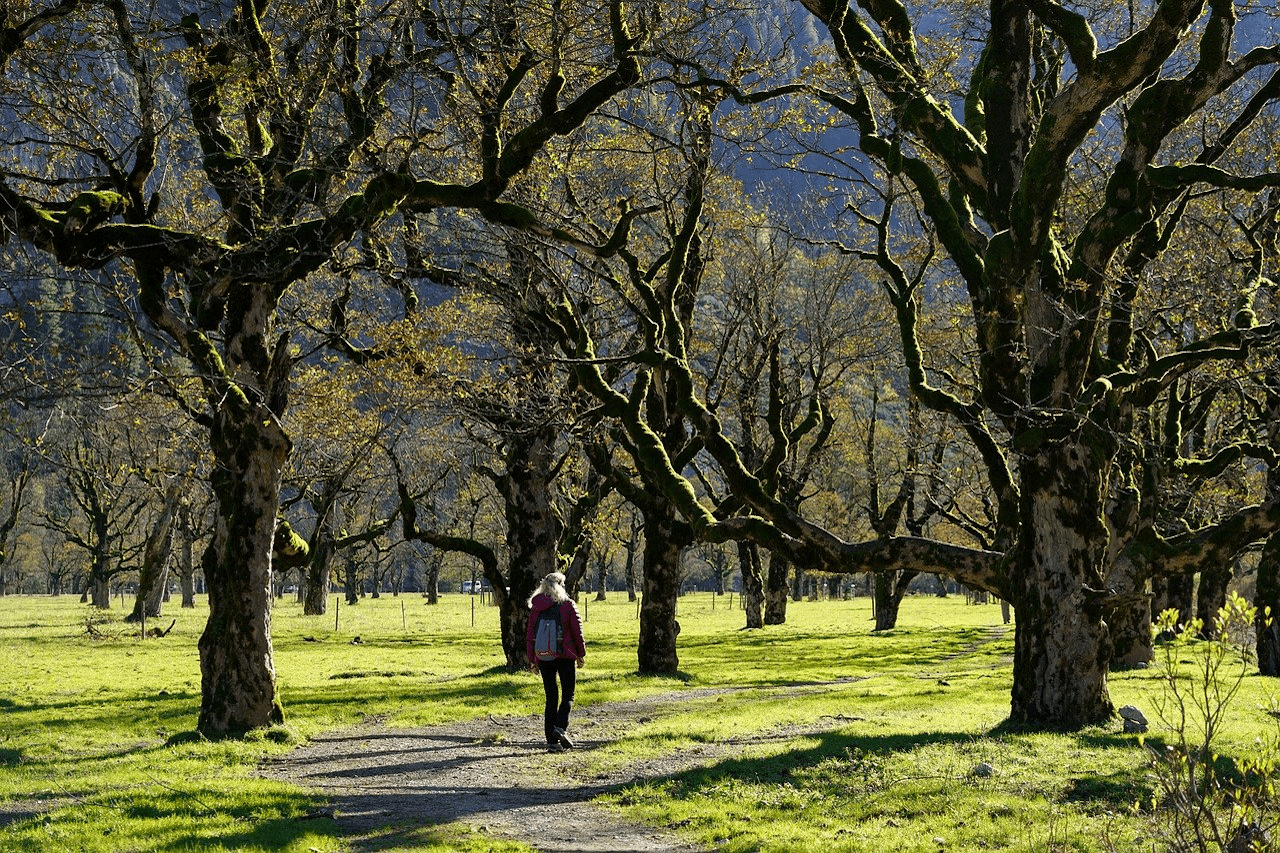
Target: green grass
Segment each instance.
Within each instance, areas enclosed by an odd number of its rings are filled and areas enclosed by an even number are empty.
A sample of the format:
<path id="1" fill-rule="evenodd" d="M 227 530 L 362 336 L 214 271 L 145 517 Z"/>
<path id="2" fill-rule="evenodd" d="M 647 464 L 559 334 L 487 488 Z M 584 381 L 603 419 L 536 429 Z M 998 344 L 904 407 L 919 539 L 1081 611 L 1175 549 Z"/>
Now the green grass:
<path id="1" fill-rule="evenodd" d="M 1010 705 L 1012 629 L 1000 626 L 999 607 L 920 597 L 906 600 L 900 629 L 873 636 L 869 601 L 791 603 L 787 625 L 748 632 L 724 598 L 699 595 L 681 599 L 680 677 L 651 679 L 635 675 L 636 609 L 621 596 L 586 604 L 589 657 L 578 691 L 580 706 L 695 688 L 748 688 L 669 704 L 607 748 L 582 753 L 583 761 L 609 767 L 662 752 L 755 739 L 708 768 L 632 786 L 605 799 L 632 818 L 672 827 L 700 843 L 732 851 L 955 850 L 1101 850 L 1104 831 L 1130 850 L 1144 830 L 1128 806 L 1149 794 L 1140 746 L 1114 726 L 1069 734 L 1026 734 L 1001 727 Z M 497 640 L 497 612 L 456 594 L 429 608 L 419 596 L 371 598 L 323 617 L 302 617 L 299 604 L 282 599 L 273 614 L 275 657 L 287 723 L 244 741 L 209 743 L 191 739 L 199 704 L 198 640 L 206 613 L 169 606 L 162 624 L 178 621 L 167 638 L 138 641 L 134 626 L 99 624 L 100 640 L 85 633 L 92 611 L 72 598 L 0 598 L 0 816 L 18 814 L 0 833 L 0 849 L 8 851 L 343 851 L 351 848 L 329 821 L 303 819 L 322 802 L 302 789 L 256 777 L 258 763 L 313 735 L 375 717 L 395 726 L 419 726 L 486 715 L 529 714 L 541 706 L 540 684 L 531 674 L 506 674 Z M 1274 683 L 1252 676 L 1236 704 L 1223 749 L 1247 750 L 1269 719 L 1261 708 Z M 457 826 L 425 826 L 412 832 L 414 850 L 520 850 Z M 1151 670 L 1112 676 L 1112 700 L 1149 709 L 1160 682 Z M 791 736 L 786 727 L 834 726 L 821 735 Z M 996 769 L 989 777 L 971 775 L 984 761 Z"/>

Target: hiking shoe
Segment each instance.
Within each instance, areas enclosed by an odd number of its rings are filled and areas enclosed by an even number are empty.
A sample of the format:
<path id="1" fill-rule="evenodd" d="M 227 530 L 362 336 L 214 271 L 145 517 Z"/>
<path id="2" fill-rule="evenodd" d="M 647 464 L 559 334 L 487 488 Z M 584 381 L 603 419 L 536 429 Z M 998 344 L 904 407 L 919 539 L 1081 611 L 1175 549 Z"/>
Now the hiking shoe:
<path id="1" fill-rule="evenodd" d="M 563 730 L 557 728 L 554 730 L 558 740 L 558 744 L 565 749 L 574 749 L 574 744 Z"/>
<path id="2" fill-rule="evenodd" d="M 565 747 L 559 742 L 549 743 L 547 746 L 547 751 L 550 753 L 559 753 L 565 751 Z"/>

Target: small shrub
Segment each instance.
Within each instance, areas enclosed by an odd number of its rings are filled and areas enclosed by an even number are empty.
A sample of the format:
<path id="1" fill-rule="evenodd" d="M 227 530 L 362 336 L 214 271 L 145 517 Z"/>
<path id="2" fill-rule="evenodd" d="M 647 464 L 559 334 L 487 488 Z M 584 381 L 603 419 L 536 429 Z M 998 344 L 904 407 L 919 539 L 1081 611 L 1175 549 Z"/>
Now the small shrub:
<path id="1" fill-rule="evenodd" d="M 1258 853 L 1277 850 L 1280 801 L 1276 788 L 1277 766 L 1280 761 L 1280 739 L 1274 731 L 1257 740 L 1254 754 L 1231 758 L 1219 754 L 1217 744 L 1222 727 L 1252 663 L 1250 645 L 1241 641 L 1252 627 L 1256 609 L 1234 593 L 1216 617 L 1208 642 L 1195 639 L 1205 635 L 1200 619 L 1177 625 L 1177 611 L 1164 611 L 1151 630 L 1169 639 L 1158 646 L 1156 665 L 1163 691 L 1155 702 L 1155 715 L 1167 732 L 1167 741 L 1143 741 L 1150 753 L 1149 776 L 1154 792 L 1150 803 L 1136 805 L 1147 815 L 1151 836 L 1170 851 L 1225 851 L 1229 853 Z"/>

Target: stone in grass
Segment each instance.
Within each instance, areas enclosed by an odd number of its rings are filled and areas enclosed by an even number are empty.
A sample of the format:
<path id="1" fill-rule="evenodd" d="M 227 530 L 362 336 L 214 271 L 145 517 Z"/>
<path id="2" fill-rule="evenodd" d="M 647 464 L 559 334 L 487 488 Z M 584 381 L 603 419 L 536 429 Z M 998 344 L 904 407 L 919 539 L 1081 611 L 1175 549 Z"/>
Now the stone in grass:
<path id="1" fill-rule="evenodd" d="M 1125 705 L 1120 708 L 1118 712 L 1124 722 L 1124 732 L 1129 733 L 1145 733 L 1148 729 L 1148 720 L 1140 709 L 1132 705 Z"/>

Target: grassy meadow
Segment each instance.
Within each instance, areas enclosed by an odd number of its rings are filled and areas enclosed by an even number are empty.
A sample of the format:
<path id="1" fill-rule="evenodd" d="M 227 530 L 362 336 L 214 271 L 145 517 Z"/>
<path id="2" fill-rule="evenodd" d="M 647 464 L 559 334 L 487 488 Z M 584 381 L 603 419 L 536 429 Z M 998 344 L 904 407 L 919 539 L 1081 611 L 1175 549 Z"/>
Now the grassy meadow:
<path id="1" fill-rule="evenodd" d="M 680 677 L 647 679 L 635 675 L 636 605 L 615 593 L 608 602 L 585 601 L 589 656 L 579 681 L 578 706 L 710 686 L 753 688 L 717 696 L 691 696 L 625 733 L 615 745 L 579 753 L 587 769 L 764 734 L 708 768 L 634 785 L 604 799 L 634 819 L 673 828 L 695 843 L 730 851 L 1151 850 L 1146 821 L 1131 808 L 1151 796 L 1143 747 L 1119 723 L 1071 734 L 1028 734 L 1002 726 L 1009 704 L 1013 626 L 1002 626 L 999 606 L 968 606 L 962 597 L 907 599 L 898 630 L 873 636 L 869 600 L 794 602 L 786 626 L 743 632 L 741 612 L 707 593 L 681 599 Z M 375 717 L 393 726 L 418 726 L 482 716 L 535 713 L 541 706 L 540 684 L 532 673 L 506 674 L 497 641 L 497 612 L 467 596 L 447 595 L 437 607 L 409 595 L 365 600 L 322 617 L 305 617 L 292 599 L 279 600 L 273 615 L 274 652 L 287 723 L 243 741 L 209 743 L 192 737 L 201 693 L 197 648 L 206 612 L 167 605 L 161 627 L 177 622 L 166 638 L 139 640 L 136 627 L 102 616 L 73 598 L 0 597 L 0 851 L 287 851 L 331 853 L 353 849 L 332 821 L 304 819 L 324 802 L 305 790 L 257 777 L 258 763 L 316 734 Z M 1265 711 L 1276 681 L 1247 677 L 1225 723 L 1222 751 L 1248 754 L 1276 721 Z M 513 850 L 458 827 L 427 826 L 409 847 L 372 843 L 375 850 Z M 1112 700 L 1152 712 L 1162 689 L 1156 669 L 1112 675 Z M 821 736 L 794 733 L 818 726 L 832 728 Z"/>

